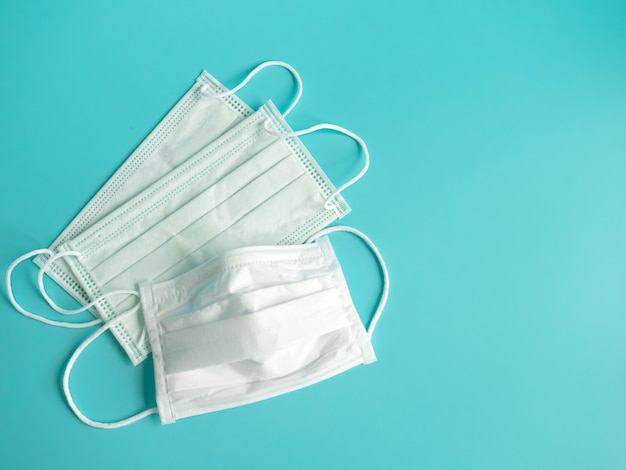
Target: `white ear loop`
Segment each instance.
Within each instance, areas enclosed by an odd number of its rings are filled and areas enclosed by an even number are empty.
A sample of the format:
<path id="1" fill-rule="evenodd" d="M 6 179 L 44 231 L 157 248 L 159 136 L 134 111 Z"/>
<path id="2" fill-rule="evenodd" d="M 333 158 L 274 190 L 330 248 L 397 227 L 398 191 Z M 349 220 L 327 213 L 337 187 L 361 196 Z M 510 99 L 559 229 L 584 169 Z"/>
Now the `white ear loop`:
<path id="1" fill-rule="evenodd" d="M 45 249 L 38 249 L 27 253 L 17 259 L 11 264 L 7 270 L 5 278 L 5 282 L 8 296 L 11 303 L 17 311 L 26 316 L 50 325 L 68 328 L 86 328 L 101 323 L 103 320 L 98 319 L 86 322 L 78 323 L 73 323 L 69 322 L 52 320 L 24 309 L 16 300 L 13 293 L 11 278 L 12 273 L 16 266 L 28 258 L 41 254 L 45 254 L 50 256 L 54 254 L 51 250 Z"/>
<path id="2" fill-rule="evenodd" d="M 71 251 L 55 254 L 52 250 L 46 249 L 37 249 L 23 255 L 13 261 L 7 270 L 5 277 L 5 283 L 9 300 L 16 310 L 28 317 L 47 324 L 67 328 L 86 328 L 102 323 L 103 319 L 95 319 L 90 321 L 75 323 L 63 321 L 52 320 L 35 313 L 26 310 L 16 300 L 13 292 L 12 283 L 12 273 L 16 266 L 28 258 L 41 254 L 47 254 L 49 258 L 40 269 L 38 275 L 38 286 L 41 294 L 49 305 L 57 312 L 67 315 L 73 315 L 84 311 L 90 308 L 102 299 L 110 296 L 122 294 L 139 296 L 137 292 L 130 290 L 119 290 L 110 292 L 100 296 L 81 308 L 70 310 L 59 307 L 48 295 L 43 282 L 43 276 L 45 271 L 52 262 L 57 259 L 66 256 L 80 256 L 80 253 Z"/>
<path id="3" fill-rule="evenodd" d="M 255 76 L 262 70 L 269 67 L 276 66 L 284 68 L 290 72 L 295 80 L 297 85 L 297 91 L 296 96 L 289 107 L 281 115 L 285 118 L 295 107 L 301 98 L 303 90 L 303 84 L 300 76 L 296 70 L 290 65 L 282 61 L 266 61 L 253 69 L 244 79 L 239 85 L 228 91 L 213 95 L 216 97 L 227 97 L 239 91 Z M 200 90 L 204 92 L 208 91 L 208 85 L 204 85 Z"/>
<path id="4" fill-rule="evenodd" d="M 309 134 L 321 130 L 332 130 L 343 134 L 354 139 L 361 148 L 363 152 L 364 159 L 364 163 L 362 168 L 357 175 L 352 178 L 339 187 L 329 195 L 325 202 L 325 207 L 328 211 L 333 208 L 331 200 L 339 194 L 362 178 L 369 169 L 370 161 L 370 155 L 365 141 L 358 135 L 340 126 L 329 123 L 322 123 L 302 130 L 291 132 L 280 132 L 271 130 L 267 127 L 271 119 L 267 119 L 264 124 L 266 131 L 274 135 L 282 137 L 294 137 Z"/>
<path id="5" fill-rule="evenodd" d="M 362 239 L 372 251 L 376 257 L 383 275 L 383 286 L 379 303 L 367 329 L 368 336 L 371 338 L 387 301 L 389 289 L 389 277 L 386 265 L 379 250 L 369 237 L 357 229 L 347 226 L 331 226 L 318 232 L 307 239 L 305 243 L 309 243 L 325 235 L 335 232 L 346 232 L 351 233 Z"/>
<path id="6" fill-rule="evenodd" d="M 88 346 L 105 331 L 109 329 L 124 318 L 136 312 L 139 308 L 139 303 L 129 310 L 104 324 L 88 337 L 73 353 L 67 363 L 63 376 L 63 391 L 69 406 L 77 417 L 84 423 L 90 426 L 98 428 L 107 429 L 117 428 L 131 424 L 151 414 L 158 413 L 158 407 L 150 408 L 136 414 L 128 418 L 118 421 L 107 423 L 95 421 L 88 418 L 80 411 L 74 401 L 70 390 L 69 381 L 71 371 L 77 359 L 87 346 Z"/>
<path id="7" fill-rule="evenodd" d="M 75 314 L 86 310 L 103 298 L 113 295 L 122 294 L 139 296 L 139 292 L 128 290 L 114 291 L 101 296 L 79 309 L 70 310 L 59 307 L 48 295 L 43 284 L 43 275 L 48 266 L 55 260 L 64 256 L 80 256 L 80 253 L 71 251 L 56 254 L 50 249 L 37 249 L 20 256 L 10 265 L 6 272 L 5 281 L 8 296 L 11 303 L 19 312 L 26 316 L 51 325 L 69 328 L 86 328 L 101 323 L 101 319 L 80 323 L 72 323 L 52 320 L 25 310 L 16 300 L 13 293 L 11 279 L 12 273 L 16 266 L 26 259 L 41 254 L 49 255 L 48 259 L 41 268 L 38 274 L 38 282 L 41 293 L 51 307 L 60 313 L 67 314 Z M 72 397 L 69 385 L 69 377 L 74 364 L 78 357 L 87 346 L 104 332 L 124 318 L 137 312 L 140 306 L 139 302 L 134 307 L 104 324 L 86 339 L 71 356 L 66 367 L 63 378 L 63 387 L 65 396 L 71 409 L 80 420 L 93 427 L 102 428 L 116 428 L 130 424 L 148 415 L 159 412 L 157 408 L 152 408 L 141 412 L 126 419 L 111 423 L 103 423 L 91 420 L 84 415 L 77 407 Z"/>

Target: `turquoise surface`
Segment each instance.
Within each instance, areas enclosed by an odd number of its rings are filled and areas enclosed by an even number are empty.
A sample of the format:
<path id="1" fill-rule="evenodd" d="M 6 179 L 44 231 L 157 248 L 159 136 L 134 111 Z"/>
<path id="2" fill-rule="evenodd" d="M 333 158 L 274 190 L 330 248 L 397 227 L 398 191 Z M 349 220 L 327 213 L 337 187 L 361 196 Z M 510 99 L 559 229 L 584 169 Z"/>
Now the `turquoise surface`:
<path id="1" fill-rule="evenodd" d="M 0 468 L 205 468 L 316 469 L 320 468 L 519 469 L 626 469 L 626 28 L 626 2 L 616 1 L 407 2 L 155 1 L 59 2 L 0 1 L 0 202 L 0 270 L 24 252 L 48 245 L 194 81 L 203 67 L 231 87 L 263 60 L 285 60 L 297 68 L 304 80 L 304 98 L 288 120 L 297 129 L 328 120 L 354 130 L 366 140 L 373 156 L 370 172 L 344 195 L 354 210 L 343 221 L 368 233 L 386 257 L 392 281 L 389 301 L 373 340 L 379 360 L 306 389 L 252 405 L 186 419 L 163 427 L 155 415 L 119 431 L 93 430 L 77 420 L 67 406 L 60 389 L 60 374 L 69 355 L 89 331 L 61 330 L 27 319 L 12 309 L 2 286 L 0 341 L 3 373 L 0 388 Z M 151 362 L 134 368 L 113 339 L 106 335 L 87 350 L 75 368 L 72 382 L 78 404 L 94 419 L 114 420 L 155 404 Z M 332 238 L 362 317 L 368 321 L 380 290 L 380 277 L 366 248 L 346 234 Z M 350 139 L 329 133 L 302 137 L 334 182 L 339 183 L 357 173 L 362 160 Z M 293 92 L 288 73 L 274 69 L 255 79 L 240 95 L 256 108 L 268 98 L 284 107 Z M 35 290 L 36 268 L 25 262 L 15 274 L 16 296 L 33 311 L 49 312 Z M 50 282 L 55 298 L 69 306 L 73 302 Z"/>

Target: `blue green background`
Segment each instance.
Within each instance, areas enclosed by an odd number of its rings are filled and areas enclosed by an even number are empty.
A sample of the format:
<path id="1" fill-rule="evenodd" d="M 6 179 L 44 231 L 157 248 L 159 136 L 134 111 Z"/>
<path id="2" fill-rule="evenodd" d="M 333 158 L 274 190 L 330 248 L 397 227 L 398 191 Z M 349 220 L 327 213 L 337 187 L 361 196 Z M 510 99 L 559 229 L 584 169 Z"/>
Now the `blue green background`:
<path id="1" fill-rule="evenodd" d="M 267 59 L 287 60 L 301 72 L 305 86 L 303 99 L 288 120 L 295 129 L 327 120 L 348 127 L 366 139 L 373 157 L 370 172 L 344 194 L 354 210 L 343 221 L 368 233 L 386 257 L 392 281 L 390 298 L 373 340 L 380 361 L 303 390 L 256 404 L 161 425 L 154 416 L 121 430 L 106 431 L 88 428 L 73 416 L 60 392 L 60 374 L 67 357 L 88 331 L 58 329 L 23 318 L 1 295 L 0 467 L 8 469 L 54 468 L 233 468 L 626 469 L 626 3 L 622 1 L 326 1 L 159 1 L 56 2 L 0 0 L 0 270 L 25 251 L 47 246 L 193 82 L 203 67 L 232 87 L 254 66 Z M 150 362 L 134 368 L 111 337 L 103 337 L 78 361 L 72 382 L 78 404 L 95 420 L 120 419 L 155 402 Z M 333 237 L 359 310 L 366 322 L 380 293 L 380 277 L 367 250 L 347 234 Z M 328 133 L 302 137 L 336 184 L 356 173 L 362 161 L 355 144 L 343 137 Z M 284 71 L 272 70 L 260 75 L 240 95 L 256 108 L 269 97 L 283 107 L 293 94 L 293 83 Z M 27 262 L 15 274 L 15 294 L 32 310 L 48 312 L 34 288 L 36 268 Z M 73 303 L 56 288 L 55 297 L 68 306 Z"/>

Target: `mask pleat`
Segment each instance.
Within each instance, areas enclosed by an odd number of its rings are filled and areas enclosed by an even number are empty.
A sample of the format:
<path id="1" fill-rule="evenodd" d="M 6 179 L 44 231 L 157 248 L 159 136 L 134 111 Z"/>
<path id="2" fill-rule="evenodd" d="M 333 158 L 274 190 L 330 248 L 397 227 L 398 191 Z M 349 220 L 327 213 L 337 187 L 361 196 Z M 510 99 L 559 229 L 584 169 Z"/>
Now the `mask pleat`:
<path id="1" fill-rule="evenodd" d="M 182 391 L 195 391 L 199 394 L 222 389 L 226 387 L 254 382 L 272 380 L 281 378 L 289 380 L 289 375 L 310 365 L 321 357 L 329 355 L 336 355 L 350 339 L 352 332 L 347 328 L 342 328 L 320 336 L 303 340 L 294 345 L 275 350 L 261 361 L 257 361 L 250 359 L 174 373 L 168 373 L 167 378 L 168 389 L 170 394 Z"/>
<path id="2" fill-rule="evenodd" d="M 181 264 L 194 252 L 205 245 L 210 247 L 203 261 L 222 252 L 215 249 L 213 240 L 230 227 L 224 223 L 236 225 L 238 221 L 250 214 L 264 201 L 273 194 L 281 190 L 295 179 L 302 176 L 301 170 L 286 160 L 282 160 L 261 177 L 256 179 L 234 194 L 224 202 L 202 216 L 178 233 L 170 234 L 167 219 L 155 229 L 156 233 L 150 235 L 149 240 L 157 239 L 161 236 L 167 240 L 158 247 L 151 246 L 145 250 L 140 250 L 142 238 L 137 240 L 139 253 L 129 252 L 126 258 L 119 258 L 116 253 L 113 268 L 107 273 L 101 273 L 99 269 L 92 270 L 93 275 L 105 289 L 113 289 L 115 285 L 124 285 L 135 284 L 144 280 L 157 279 L 173 266 Z M 182 270 L 193 268 L 193 264 L 186 262 Z M 158 231 L 168 231 L 162 235 Z"/>
<path id="3" fill-rule="evenodd" d="M 248 247 L 229 250 L 224 256 L 216 256 L 170 281 L 158 282 L 151 290 L 155 309 L 159 310 L 159 317 L 181 316 L 208 304 L 218 298 L 232 294 L 249 292 L 258 288 L 270 287 L 283 283 L 295 283 L 319 274 L 319 270 L 325 261 L 323 253 L 318 244 L 307 245 Z M 269 272 L 262 266 L 271 262 L 277 269 Z M 177 283 L 182 283 L 185 287 L 181 290 Z"/>
<path id="4" fill-rule="evenodd" d="M 165 334 L 196 327 L 201 325 L 266 309 L 293 299 L 294 292 L 306 296 L 319 292 L 331 286 L 333 276 L 328 274 L 323 275 L 292 283 L 282 283 L 268 287 L 260 288 L 240 293 L 211 289 L 208 293 L 203 289 L 195 296 L 186 300 L 188 305 L 205 305 L 205 307 L 196 310 L 169 315 L 160 322 L 161 331 Z M 254 283 L 255 279 L 251 276 L 249 284 L 259 285 L 261 283 Z"/>
<path id="5" fill-rule="evenodd" d="M 253 244 L 258 245 L 277 244 L 279 234 L 294 230 L 307 220 L 312 211 L 319 212 L 323 203 L 323 198 L 311 192 L 310 181 L 305 174 L 300 174 L 297 178 L 289 182 L 273 195 L 250 210 L 235 222 L 225 228 L 213 238 L 185 256 L 181 256 L 179 260 L 158 276 L 155 280 L 163 280 L 177 276 L 205 261 L 216 254 L 246 244 L 245 240 L 253 239 Z M 283 213 L 294 214 L 291 218 L 282 217 Z"/>
<path id="6" fill-rule="evenodd" d="M 135 238 L 214 184 L 250 159 L 250 155 L 245 152 L 254 142 L 259 152 L 270 144 L 270 139 L 262 139 L 258 142 L 263 131 L 250 123 L 245 129 L 249 132 L 238 132 L 232 139 L 233 149 L 225 143 L 222 147 L 214 143 L 212 151 L 201 152 L 172 173 L 161 179 L 153 186 L 129 201 L 91 230 L 82 234 L 72 241 L 72 246 L 81 252 L 89 262 L 89 266 L 96 266 L 112 252 L 119 250 L 130 240 Z"/>
<path id="7" fill-rule="evenodd" d="M 297 173 L 297 167 L 289 166 L 286 156 L 277 155 L 272 159 L 255 159 L 229 173 L 218 182 L 182 205 L 168 216 L 139 233 L 123 247 L 119 248 L 98 264 L 90 264 L 90 269 L 97 273 L 97 277 L 103 285 L 145 256 L 153 252 L 173 238 L 184 237 L 185 233 L 194 233 L 194 230 L 207 230 L 206 222 L 202 225 L 203 219 L 208 221 L 208 229 L 214 232 L 221 226 L 213 220 L 218 216 L 227 221 L 223 216 L 234 211 L 229 206 L 234 206 L 247 213 L 251 204 L 258 203 L 250 195 L 255 194 L 263 200 L 266 196 L 263 192 L 276 191 L 276 189 L 264 184 L 264 177 L 291 181 L 302 173 Z"/>
<path id="8" fill-rule="evenodd" d="M 300 298 L 254 313 L 212 323 L 194 329 L 164 334 L 161 339 L 162 348 L 165 352 L 164 359 L 168 373 L 250 358 L 261 360 L 263 355 L 308 337 L 317 336 L 347 326 L 348 321 L 337 308 L 337 292 L 331 289 L 313 295 Z"/>
<path id="9" fill-rule="evenodd" d="M 353 346 L 345 346 L 314 360 L 303 368 L 299 369 L 284 377 L 243 383 L 224 387 L 214 387 L 189 391 L 180 391 L 169 394 L 166 402 L 159 406 L 177 420 L 202 413 L 217 411 L 247 404 L 280 395 L 306 387 L 348 370 L 364 362 Z"/>

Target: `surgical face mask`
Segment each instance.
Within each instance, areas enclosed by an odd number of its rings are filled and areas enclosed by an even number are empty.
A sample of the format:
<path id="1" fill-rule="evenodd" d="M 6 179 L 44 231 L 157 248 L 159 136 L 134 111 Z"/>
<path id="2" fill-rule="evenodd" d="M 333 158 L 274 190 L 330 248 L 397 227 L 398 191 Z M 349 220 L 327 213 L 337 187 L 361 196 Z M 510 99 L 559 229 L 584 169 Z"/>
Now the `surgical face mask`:
<path id="1" fill-rule="evenodd" d="M 197 78 L 196 82 L 148 136 L 71 222 L 50 246 L 50 251 L 73 239 L 186 160 L 246 117 L 252 114 L 252 109 L 234 94 L 262 69 L 274 66 L 285 68 L 292 74 L 297 84 L 297 92 L 293 102 L 282 116 L 288 115 L 300 98 L 302 91 L 302 83 L 295 69 L 285 62 L 269 61 L 258 66 L 246 77 L 242 83 L 230 91 L 206 71 Z M 76 299 L 84 303 L 89 301 L 89 297 L 65 262 L 61 259 L 47 266 L 47 274 Z M 45 252 L 34 260 L 39 267 L 43 266 L 48 257 Z"/>
<path id="2" fill-rule="evenodd" d="M 43 288 L 43 274 L 51 263 L 63 257 L 83 289 L 92 301 L 86 306 L 94 306 L 101 320 L 107 321 L 129 309 L 135 298 L 127 293 L 141 282 L 166 280 L 179 275 L 230 249 L 253 245 L 284 245 L 301 243 L 311 235 L 347 213 L 349 207 L 339 192 L 362 176 L 368 167 L 369 157 L 365 144 L 359 137 L 340 127 L 326 124 L 295 133 L 291 130 L 275 107 L 270 102 L 148 188 L 75 238 L 59 246 L 56 253 L 40 268 L 39 283 L 46 300 L 55 310 L 70 314 L 54 304 Z M 360 173 L 336 190 L 296 135 L 326 128 L 349 134 L 362 145 L 366 163 Z M 116 323 L 112 331 L 135 365 L 144 359 L 151 350 L 140 309 Z M 23 257 L 15 261 L 7 273 L 7 289 L 12 303 L 20 312 L 38 319 L 42 318 L 20 307 L 13 297 L 10 284 L 10 272 Z"/>
<path id="3" fill-rule="evenodd" d="M 316 243 L 292 246 L 263 246 L 235 249 L 212 259 L 190 271 L 165 282 L 142 284 L 138 292 L 153 350 L 157 406 L 124 420 L 111 423 L 96 422 L 86 417 L 74 403 L 69 384 L 71 370 L 77 358 L 93 340 L 118 322 L 114 320 L 101 327 L 80 346 L 69 360 L 63 378 L 63 388 L 70 407 L 83 422 L 94 427 L 109 428 L 124 426 L 153 413 L 158 413 L 163 424 L 173 423 L 178 419 L 247 404 L 299 389 L 331 377 L 360 364 L 367 364 L 377 360 L 370 339 L 387 298 L 388 290 L 387 270 L 378 250 L 365 235 L 349 227 L 332 227 L 320 233 Z M 355 308 L 342 271 L 328 238 L 323 235 L 343 229 L 361 237 L 378 258 L 383 276 L 383 290 L 378 307 L 366 331 Z"/>

